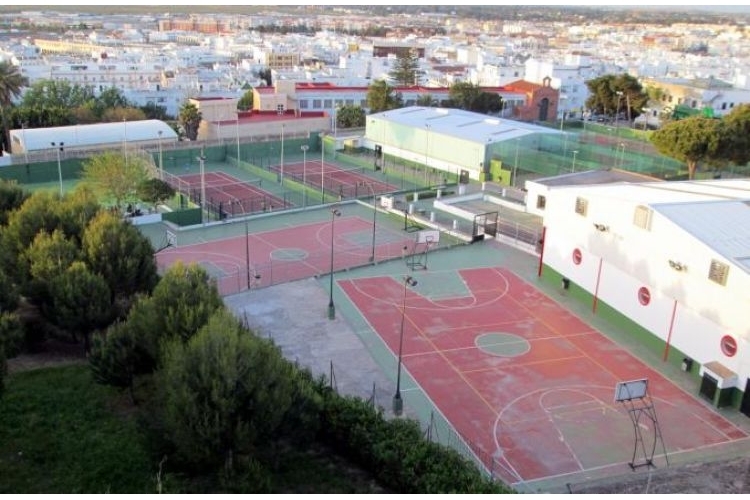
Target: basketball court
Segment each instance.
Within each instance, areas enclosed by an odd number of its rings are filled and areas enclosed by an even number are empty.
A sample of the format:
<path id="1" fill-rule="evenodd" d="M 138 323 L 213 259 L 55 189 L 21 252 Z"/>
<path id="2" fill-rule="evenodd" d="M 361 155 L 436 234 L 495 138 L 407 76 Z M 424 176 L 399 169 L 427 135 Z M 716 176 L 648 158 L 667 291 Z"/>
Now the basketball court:
<path id="1" fill-rule="evenodd" d="M 370 276 L 336 280 L 338 286 L 396 360 L 401 355 L 404 377 L 401 385 L 406 405 L 419 404 L 421 392 L 469 446 L 486 469 L 522 492 L 524 483 L 610 469 L 616 474 L 640 467 L 663 467 L 676 457 L 747 439 L 743 430 L 652 369 L 505 267 L 441 270 L 406 267 L 405 274 L 394 276 Z"/>

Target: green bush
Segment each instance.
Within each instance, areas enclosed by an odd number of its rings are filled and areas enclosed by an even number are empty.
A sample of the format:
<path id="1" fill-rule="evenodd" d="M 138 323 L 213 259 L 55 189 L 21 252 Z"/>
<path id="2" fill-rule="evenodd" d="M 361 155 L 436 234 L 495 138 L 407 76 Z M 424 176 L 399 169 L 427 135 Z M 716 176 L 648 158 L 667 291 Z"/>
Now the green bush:
<path id="1" fill-rule="evenodd" d="M 425 440 L 417 421 L 405 419 L 386 420 L 381 409 L 377 409 L 360 398 L 344 396 L 331 392 L 324 398 L 325 406 L 322 413 L 320 438 L 325 444 L 372 473 L 381 485 L 398 493 L 512 493 L 510 489 L 483 476 L 476 466 L 453 449 Z"/>

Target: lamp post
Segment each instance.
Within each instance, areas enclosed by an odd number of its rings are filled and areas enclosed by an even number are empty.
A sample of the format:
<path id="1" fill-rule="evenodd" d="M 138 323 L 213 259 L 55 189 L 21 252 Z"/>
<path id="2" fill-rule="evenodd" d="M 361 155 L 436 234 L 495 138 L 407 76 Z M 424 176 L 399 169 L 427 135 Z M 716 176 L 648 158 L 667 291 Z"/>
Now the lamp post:
<path id="1" fill-rule="evenodd" d="M 617 106 L 615 114 L 615 133 L 616 137 L 619 137 L 619 111 L 621 99 L 623 95 L 623 91 L 616 91 L 616 93 L 618 97 L 617 102 Z"/>
<path id="2" fill-rule="evenodd" d="M 428 184 L 427 177 L 427 168 L 429 152 L 429 140 L 430 124 L 425 124 L 426 131 L 425 138 L 425 144 L 426 142 L 425 151 L 425 163 L 424 167 L 425 175 L 425 186 L 429 185 Z"/>
<path id="3" fill-rule="evenodd" d="M 122 143 L 123 155 L 125 159 L 125 164 L 127 168 L 128 161 L 127 148 L 126 143 L 127 145 L 127 122 L 125 117 L 123 117 L 123 139 Z"/>
<path id="4" fill-rule="evenodd" d="M 400 388 L 402 357 L 403 339 L 405 319 L 406 295 L 407 285 L 413 287 L 417 285 L 417 281 L 409 275 L 404 278 L 403 295 L 399 340 L 396 389 L 396 392 L 393 398 L 392 404 L 393 412 L 396 416 L 400 416 L 403 411 L 403 401 L 401 395 Z"/>
<path id="5" fill-rule="evenodd" d="M 341 212 L 336 208 L 331 208 L 331 254 L 330 277 L 330 292 L 328 308 L 328 318 L 331 320 L 335 319 L 335 308 L 333 298 L 333 286 L 334 252 L 334 226 L 335 218 L 341 215 Z"/>
<path id="6" fill-rule="evenodd" d="M 578 151 L 576 150 L 573 151 L 573 156 L 571 173 L 573 173 L 575 172 L 575 168 L 576 158 Z"/>
<path id="7" fill-rule="evenodd" d="M 283 188 L 284 166 L 284 124 L 282 124 L 281 127 L 281 140 L 280 163 L 280 183 Z"/>
<path id="8" fill-rule="evenodd" d="M 163 180 L 163 169 L 162 148 L 162 142 L 161 140 L 163 131 L 159 129 L 158 133 L 159 141 L 159 161 L 160 179 Z"/>
<path id="9" fill-rule="evenodd" d="M 372 250 L 370 258 L 369 257 L 370 262 L 375 263 L 376 232 L 376 219 L 377 213 L 376 198 L 376 194 L 374 189 L 371 183 L 367 182 L 360 182 L 359 185 L 368 187 L 372 196 L 373 210 L 373 219 L 372 242 Z"/>
<path id="10" fill-rule="evenodd" d="M 325 203 L 324 186 L 324 181 L 325 163 L 324 158 L 325 144 L 324 142 L 325 134 L 321 133 L 320 135 L 321 143 L 321 204 Z"/>
<path id="11" fill-rule="evenodd" d="M 25 123 L 22 123 L 22 135 L 24 154 L 25 162 L 28 169 L 29 160 L 28 159 L 28 148 L 27 144 L 25 140 Z"/>
<path id="12" fill-rule="evenodd" d="M 64 143 L 62 142 L 57 143 L 51 142 L 52 147 L 57 147 L 56 152 L 57 150 L 57 160 L 58 166 L 59 184 L 60 196 L 62 199 L 63 193 L 63 185 L 61 167 L 61 158 L 60 154 L 64 147 Z"/>
<path id="13" fill-rule="evenodd" d="M 303 207 L 306 207 L 306 200 L 307 196 L 306 194 L 307 190 L 306 183 L 306 153 L 309 148 L 309 145 L 301 145 L 301 149 L 303 153 Z"/>
<path id="14" fill-rule="evenodd" d="M 514 162 L 512 180 L 512 187 L 516 187 L 516 182 L 517 170 L 518 162 L 519 150 L 520 138 L 515 139 L 516 143 L 515 160 Z"/>
<path id="15" fill-rule="evenodd" d="M 205 210 L 206 206 L 205 191 L 205 171 L 204 167 L 205 157 L 202 150 L 200 157 L 198 157 L 200 168 L 201 194 L 201 216 L 202 222 L 205 226 Z"/>
<path id="16" fill-rule="evenodd" d="M 237 165 L 239 168 L 240 164 L 240 145 L 239 130 L 239 126 L 240 112 L 238 109 L 237 113 L 236 130 L 237 155 Z"/>

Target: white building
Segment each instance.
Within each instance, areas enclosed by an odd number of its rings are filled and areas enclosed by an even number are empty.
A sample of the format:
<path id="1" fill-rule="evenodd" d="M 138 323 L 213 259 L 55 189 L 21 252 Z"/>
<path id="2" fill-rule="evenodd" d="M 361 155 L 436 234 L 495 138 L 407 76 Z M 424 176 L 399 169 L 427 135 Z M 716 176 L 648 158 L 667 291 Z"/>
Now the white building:
<path id="1" fill-rule="evenodd" d="M 717 180 L 696 182 L 619 183 L 604 185 L 562 187 L 548 190 L 544 207 L 543 278 L 561 281 L 564 288 L 591 303 L 593 312 L 627 325 L 634 338 L 655 348 L 663 359 L 702 379 L 701 393 L 718 406 L 741 404 L 750 413 L 750 322 L 747 315 L 750 302 L 750 180 Z"/>

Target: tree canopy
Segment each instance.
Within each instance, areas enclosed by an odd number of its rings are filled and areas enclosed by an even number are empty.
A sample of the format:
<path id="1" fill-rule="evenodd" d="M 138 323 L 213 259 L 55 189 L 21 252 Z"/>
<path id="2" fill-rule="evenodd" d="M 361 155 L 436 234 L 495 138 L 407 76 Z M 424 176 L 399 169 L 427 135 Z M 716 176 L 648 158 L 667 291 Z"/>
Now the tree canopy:
<path id="1" fill-rule="evenodd" d="M 417 51 L 412 49 L 397 58 L 393 68 L 389 73 L 389 75 L 396 85 L 405 86 L 413 86 L 418 84 L 418 73 L 419 65 Z"/>
<path id="2" fill-rule="evenodd" d="M 9 109 L 14 99 L 20 96 L 23 88 L 28 85 L 28 79 L 21 74 L 17 66 L 13 65 L 7 61 L 2 61 L 0 64 L 0 116 L 3 129 L 2 142 L 0 150 L 10 151 L 9 128 L 8 124 L 9 122 Z"/>
<path id="3" fill-rule="evenodd" d="M 585 103 L 586 108 L 595 114 L 604 115 L 614 117 L 618 114 L 624 112 L 627 119 L 632 120 L 641 114 L 649 99 L 649 94 L 642 87 L 638 80 L 627 73 L 618 75 L 610 74 L 595 78 L 586 82 L 590 94 Z"/>
<path id="4" fill-rule="evenodd" d="M 336 121 L 337 127 L 344 128 L 357 128 L 364 127 L 366 116 L 364 111 L 360 106 L 350 105 L 345 105 L 338 109 L 336 113 Z"/>
<path id="5" fill-rule="evenodd" d="M 123 202 L 135 202 L 138 198 L 138 190 L 149 177 L 149 171 L 145 160 L 139 156 L 133 155 L 126 156 L 119 152 L 108 151 L 94 156 L 84 163 L 82 180 L 85 185 L 90 187 L 95 194 L 100 197 L 103 202 L 112 202 L 116 208 L 121 208 Z"/>
<path id="6" fill-rule="evenodd" d="M 209 466 L 223 465 L 225 470 L 231 473 L 242 457 L 249 457 L 255 448 L 270 441 L 292 403 L 294 391 L 293 366 L 283 358 L 279 350 L 270 341 L 257 337 L 245 329 L 226 308 L 217 311 L 197 334 L 186 343 L 178 341 L 171 343 L 166 350 L 160 386 L 164 393 L 166 430 L 184 458 L 198 465 Z"/>
<path id="7" fill-rule="evenodd" d="M 469 82 L 458 82 L 451 86 L 449 90 L 449 99 L 448 106 L 469 111 L 483 113 L 497 113 L 501 111 L 502 107 L 502 99 L 498 94 L 482 91 L 480 87 Z"/>
<path id="8" fill-rule="evenodd" d="M 668 123 L 651 135 L 651 142 L 660 153 L 686 163 L 688 170 L 688 178 L 693 180 L 699 162 L 704 161 L 711 163 L 715 162 L 720 156 L 718 152 L 719 140 L 719 121 L 713 119 L 700 117 L 693 117 Z"/>
<path id="9" fill-rule="evenodd" d="M 253 110 L 254 92 L 252 88 L 247 90 L 243 95 L 238 101 L 237 105 L 237 109 L 242 111 Z"/>
<path id="10" fill-rule="evenodd" d="M 403 100 L 401 94 L 396 92 L 394 88 L 388 84 L 385 80 L 378 80 L 369 85 L 367 96 L 367 104 L 370 111 L 374 113 L 399 108 L 403 106 Z"/>
<path id="11" fill-rule="evenodd" d="M 192 141 L 197 140 L 198 131 L 202 118 L 202 114 L 194 103 L 187 102 L 180 108 L 178 120 L 184 131 L 185 136 Z"/>

